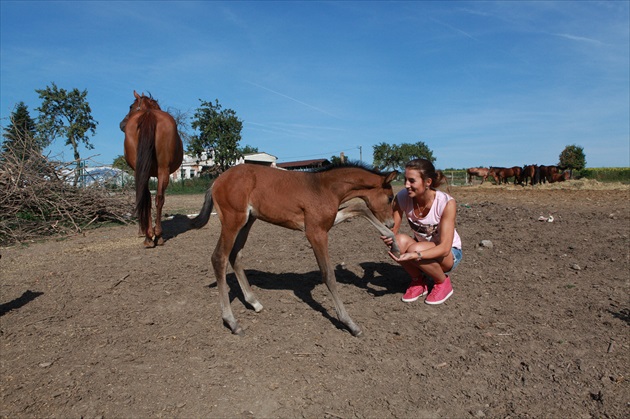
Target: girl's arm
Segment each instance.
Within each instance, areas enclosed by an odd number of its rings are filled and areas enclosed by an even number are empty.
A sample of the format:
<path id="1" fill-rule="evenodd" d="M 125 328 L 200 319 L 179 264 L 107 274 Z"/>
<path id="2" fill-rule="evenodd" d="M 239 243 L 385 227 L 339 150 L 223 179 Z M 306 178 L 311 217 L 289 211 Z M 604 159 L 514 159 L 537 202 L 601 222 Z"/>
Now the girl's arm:
<path id="1" fill-rule="evenodd" d="M 439 226 L 440 236 L 440 242 L 435 244 L 437 245 L 422 252 L 422 259 L 436 259 L 446 257 L 451 251 L 454 238 L 456 214 L 456 203 L 454 199 L 451 199 L 446 205 L 442 214 Z"/>

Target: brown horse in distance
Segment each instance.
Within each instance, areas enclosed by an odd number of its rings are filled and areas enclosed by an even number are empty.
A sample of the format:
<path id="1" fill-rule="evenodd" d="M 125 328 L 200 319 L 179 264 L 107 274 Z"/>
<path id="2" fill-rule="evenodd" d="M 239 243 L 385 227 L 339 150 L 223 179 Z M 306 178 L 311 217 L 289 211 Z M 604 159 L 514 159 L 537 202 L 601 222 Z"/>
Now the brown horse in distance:
<path id="1" fill-rule="evenodd" d="M 481 180 L 481 185 L 486 180 L 489 175 L 489 169 L 487 168 L 480 167 L 477 167 L 473 168 L 468 168 L 467 171 L 468 179 L 467 179 L 469 184 L 473 184 L 472 183 L 473 176 L 479 177 L 483 180 Z"/>
<path id="2" fill-rule="evenodd" d="M 510 168 L 498 167 L 490 167 L 490 175 L 492 175 L 495 180 L 497 184 L 505 183 L 507 184 L 509 178 L 514 177 L 513 184 L 521 183 L 522 168 L 519 166 L 515 166 Z"/>
<path id="3" fill-rule="evenodd" d="M 526 186 L 529 178 L 530 185 L 534 185 L 537 181 L 536 176 L 536 172 L 539 166 L 535 165 L 525 165 L 522 170 L 521 183 L 524 183 Z"/>
<path id="4" fill-rule="evenodd" d="M 145 235 L 144 246 L 149 247 L 163 244 L 161 220 L 162 210 L 164 204 L 165 192 L 169 182 L 169 175 L 179 168 L 183 159 L 183 144 L 178 132 L 176 122 L 170 114 L 161 110 L 156 100 L 149 96 L 139 95 L 134 91 L 135 100 L 132 104 L 128 113 L 120 124 L 120 129 L 125 133 L 124 148 L 124 153 L 126 161 L 135 172 L 136 210 L 139 221 L 141 234 Z M 156 209 L 155 228 L 153 224 L 151 214 L 151 194 L 149 188 L 149 177 L 157 177 L 157 192 L 155 200 Z"/>
<path id="5" fill-rule="evenodd" d="M 542 183 L 551 182 L 554 176 L 555 175 L 559 173 L 560 169 L 558 166 L 552 165 L 549 166 L 545 165 L 540 165 L 539 167 L 538 165 L 539 177 L 539 181 L 542 185 Z"/>
<path id="6" fill-rule="evenodd" d="M 569 171 L 565 171 L 561 173 L 553 173 L 550 178 L 549 181 L 551 183 L 560 182 L 565 181 L 570 179 L 570 173 Z"/>
<path id="7" fill-rule="evenodd" d="M 263 307 L 251 289 L 242 264 L 244 246 L 253 223 L 258 219 L 294 230 L 304 231 L 317 260 L 323 279 L 331 294 L 338 318 L 355 337 L 363 333 L 348 314 L 338 294 L 334 268 L 328 252 L 328 232 L 335 224 L 362 212 L 377 227 L 381 234 L 394 237 L 389 227 L 393 226 L 392 207 L 393 193 L 391 182 L 397 175 L 396 171 L 384 174 L 370 168 L 354 164 L 332 165 L 314 172 L 297 172 L 250 164 L 240 164 L 229 169 L 219 176 L 208 191 L 201 212 L 192 222 L 193 228 L 202 228 L 208 221 L 214 205 L 221 222 L 221 233 L 211 259 L 217 283 L 223 320 L 234 334 L 242 334 L 243 330 L 234 316 L 230 304 L 226 275 L 228 261 L 232 266 L 246 302 L 258 313 Z M 340 205 L 354 198 L 362 199 L 363 210 L 356 203 L 340 210 Z"/>

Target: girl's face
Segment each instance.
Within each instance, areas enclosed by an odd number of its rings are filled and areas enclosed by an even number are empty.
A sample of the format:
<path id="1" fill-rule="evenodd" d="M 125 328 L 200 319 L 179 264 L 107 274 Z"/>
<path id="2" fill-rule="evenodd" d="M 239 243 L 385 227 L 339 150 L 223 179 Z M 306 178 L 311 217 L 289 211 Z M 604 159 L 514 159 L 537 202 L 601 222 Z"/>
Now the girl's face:
<path id="1" fill-rule="evenodd" d="M 411 198 L 418 197 L 424 195 L 426 191 L 430 189 L 430 186 L 432 181 L 431 179 L 425 180 L 422 177 L 420 172 L 415 169 L 411 169 L 407 168 L 405 171 L 405 187 L 408 193 Z"/>

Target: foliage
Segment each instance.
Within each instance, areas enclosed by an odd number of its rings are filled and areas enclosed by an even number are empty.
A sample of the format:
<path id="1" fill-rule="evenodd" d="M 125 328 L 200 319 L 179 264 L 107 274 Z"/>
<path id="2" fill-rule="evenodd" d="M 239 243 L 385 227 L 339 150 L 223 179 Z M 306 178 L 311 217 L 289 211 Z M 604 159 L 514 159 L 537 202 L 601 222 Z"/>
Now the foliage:
<path id="1" fill-rule="evenodd" d="M 187 149 L 188 153 L 199 156 L 206 150 L 214 150 L 214 156 L 215 162 L 219 167 L 220 171 L 225 171 L 238 159 L 243 156 L 239 150 L 238 144 L 241 139 L 242 121 L 239 120 L 234 110 L 230 109 L 223 109 L 217 98 L 214 104 L 210 102 L 205 102 L 200 99 L 201 105 L 195 112 L 192 124 L 192 128 L 198 130 L 199 134 L 192 137 Z"/>
<path id="2" fill-rule="evenodd" d="M 89 141 L 88 133 L 95 134 L 97 123 L 91 116 L 91 109 L 86 99 L 87 89 L 81 92 L 76 88 L 69 92 L 64 89 L 59 89 L 53 81 L 52 86 L 36 90 L 42 100 L 41 106 L 37 109 L 40 113 L 37 125 L 38 134 L 49 144 L 59 137 L 66 138 L 66 145 L 71 145 L 74 153 L 74 161 L 78 164 L 81 158 L 78 148 L 81 143 L 88 149 L 93 149 L 93 145 Z M 74 185 L 78 183 L 80 172 L 75 169 Z"/>
<path id="3" fill-rule="evenodd" d="M 336 155 L 332 155 L 329 160 L 330 161 L 332 165 L 337 165 L 342 163 L 341 158 L 341 157 Z"/>
<path id="4" fill-rule="evenodd" d="M 169 107 L 167 111 L 174 119 L 177 125 L 178 133 L 184 144 L 190 144 L 192 137 L 189 132 L 190 126 L 189 122 L 188 122 L 190 118 L 188 113 L 172 107 Z"/>
<path id="5" fill-rule="evenodd" d="M 258 153 L 259 151 L 257 147 L 255 147 L 248 145 L 243 146 L 245 147 L 239 148 L 239 152 L 243 155 L 247 154 L 251 154 Z"/>
<path id="6" fill-rule="evenodd" d="M 424 142 L 420 141 L 414 144 L 405 143 L 398 145 L 391 145 L 383 142 L 373 146 L 373 162 L 374 166 L 382 170 L 389 169 L 403 170 L 408 161 L 418 158 L 424 158 L 434 163 L 435 159 L 432 152 Z"/>
<path id="7" fill-rule="evenodd" d="M 621 182 L 626 184 L 630 183 L 630 167 L 625 167 L 621 168 L 585 168 L 575 173 L 574 171 L 574 177 L 590 179 L 596 180 L 602 182 Z"/>
<path id="8" fill-rule="evenodd" d="M 212 176 L 202 176 L 186 179 L 182 179 L 175 182 L 170 182 L 168 187 L 167 194 L 172 195 L 201 194 L 206 192 L 213 182 Z M 157 181 L 153 177 L 149 183 L 149 188 L 153 190 L 157 189 Z"/>
<path id="9" fill-rule="evenodd" d="M 119 169 L 129 174 L 133 175 L 134 173 L 133 169 L 130 167 L 125 158 L 123 155 L 118 155 L 114 160 L 111 167 Z"/>
<path id="10" fill-rule="evenodd" d="M 23 102 L 19 102 L 15 107 L 10 117 L 11 122 L 9 126 L 4 128 L 2 147 L 0 154 L 0 161 L 4 160 L 6 155 L 10 153 L 17 158 L 21 160 L 27 160 L 33 158 L 42 159 L 41 155 L 43 147 L 42 143 L 36 136 L 36 128 L 35 121 L 31 118 L 27 107 Z"/>
<path id="11" fill-rule="evenodd" d="M 586 167 L 586 160 L 584 152 L 582 147 L 575 145 L 569 145 L 562 151 L 559 157 L 559 166 L 565 168 L 575 170 L 580 170 Z"/>

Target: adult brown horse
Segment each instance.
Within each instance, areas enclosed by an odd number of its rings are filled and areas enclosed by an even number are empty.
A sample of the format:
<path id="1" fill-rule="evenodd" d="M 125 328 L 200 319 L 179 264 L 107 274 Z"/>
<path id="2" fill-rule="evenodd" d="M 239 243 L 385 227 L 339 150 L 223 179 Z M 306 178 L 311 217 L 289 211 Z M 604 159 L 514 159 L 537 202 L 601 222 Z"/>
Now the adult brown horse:
<path id="1" fill-rule="evenodd" d="M 135 100 L 132 104 L 126 117 L 120 122 L 120 129 L 125 133 L 124 148 L 124 153 L 126 161 L 135 172 L 136 204 L 136 212 L 139 219 L 140 233 L 145 236 L 144 247 L 152 247 L 163 244 L 161 218 L 165 192 L 169 182 L 169 175 L 177 170 L 183 161 L 183 144 L 178 132 L 176 122 L 170 114 L 161 110 L 157 101 L 149 96 L 139 95 L 134 91 Z M 157 177 L 158 183 L 155 201 L 156 208 L 155 228 L 153 224 L 151 214 L 151 194 L 149 190 L 149 177 Z"/>
<path id="2" fill-rule="evenodd" d="M 570 179 L 570 175 L 571 175 L 569 171 L 565 171 L 561 173 L 553 173 L 550 178 L 549 181 L 551 183 L 566 181 Z"/>
<path id="3" fill-rule="evenodd" d="M 515 166 L 510 168 L 498 167 L 491 167 L 489 172 L 494 178 L 497 184 L 505 183 L 507 184 L 509 178 L 514 177 L 514 184 L 521 183 L 521 179 L 522 169 L 520 166 Z"/>
<path id="4" fill-rule="evenodd" d="M 246 277 L 242 262 L 242 251 L 253 223 L 258 219 L 294 230 L 303 230 L 312 247 L 324 281 L 332 296 L 338 318 L 354 336 L 359 336 L 362 332 L 349 316 L 338 294 L 334 268 L 328 252 L 328 231 L 336 224 L 354 215 L 364 215 L 376 226 L 381 234 L 393 237 L 392 231 L 385 226 L 393 226 L 391 202 L 393 198 L 392 182 L 398 172 L 382 173 L 367 167 L 351 163 L 329 166 L 314 172 L 297 172 L 250 164 L 240 164 L 229 169 L 219 176 L 207 193 L 200 213 L 192 222 L 193 228 L 202 228 L 208 221 L 214 205 L 221 222 L 221 233 L 211 259 L 217 283 L 223 320 L 234 334 L 242 334 L 243 330 L 235 318 L 231 309 L 226 277 L 227 264 L 229 260 L 247 303 L 258 313 L 263 307 L 254 294 Z M 340 205 L 354 198 L 361 198 L 364 202 L 340 209 Z"/>
<path id="5" fill-rule="evenodd" d="M 474 176 L 479 177 L 483 180 L 481 180 L 481 185 L 486 180 L 490 173 L 488 168 L 478 167 L 474 167 L 476 168 L 468 168 L 467 171 L 468 179 L 467 177 L 468 184 L 472 184 L 473 175 Z"/>
<path id="6" fill-rule="evenodd" d="M 522 168 L 521 183 L 525 182 L 524 183 L 526 187 L 529 178 L 530 185 L 534 185 L 537 181 L 536 176 L 536 172 L 539 166 L 535 165 L 527 165 Z"/>

